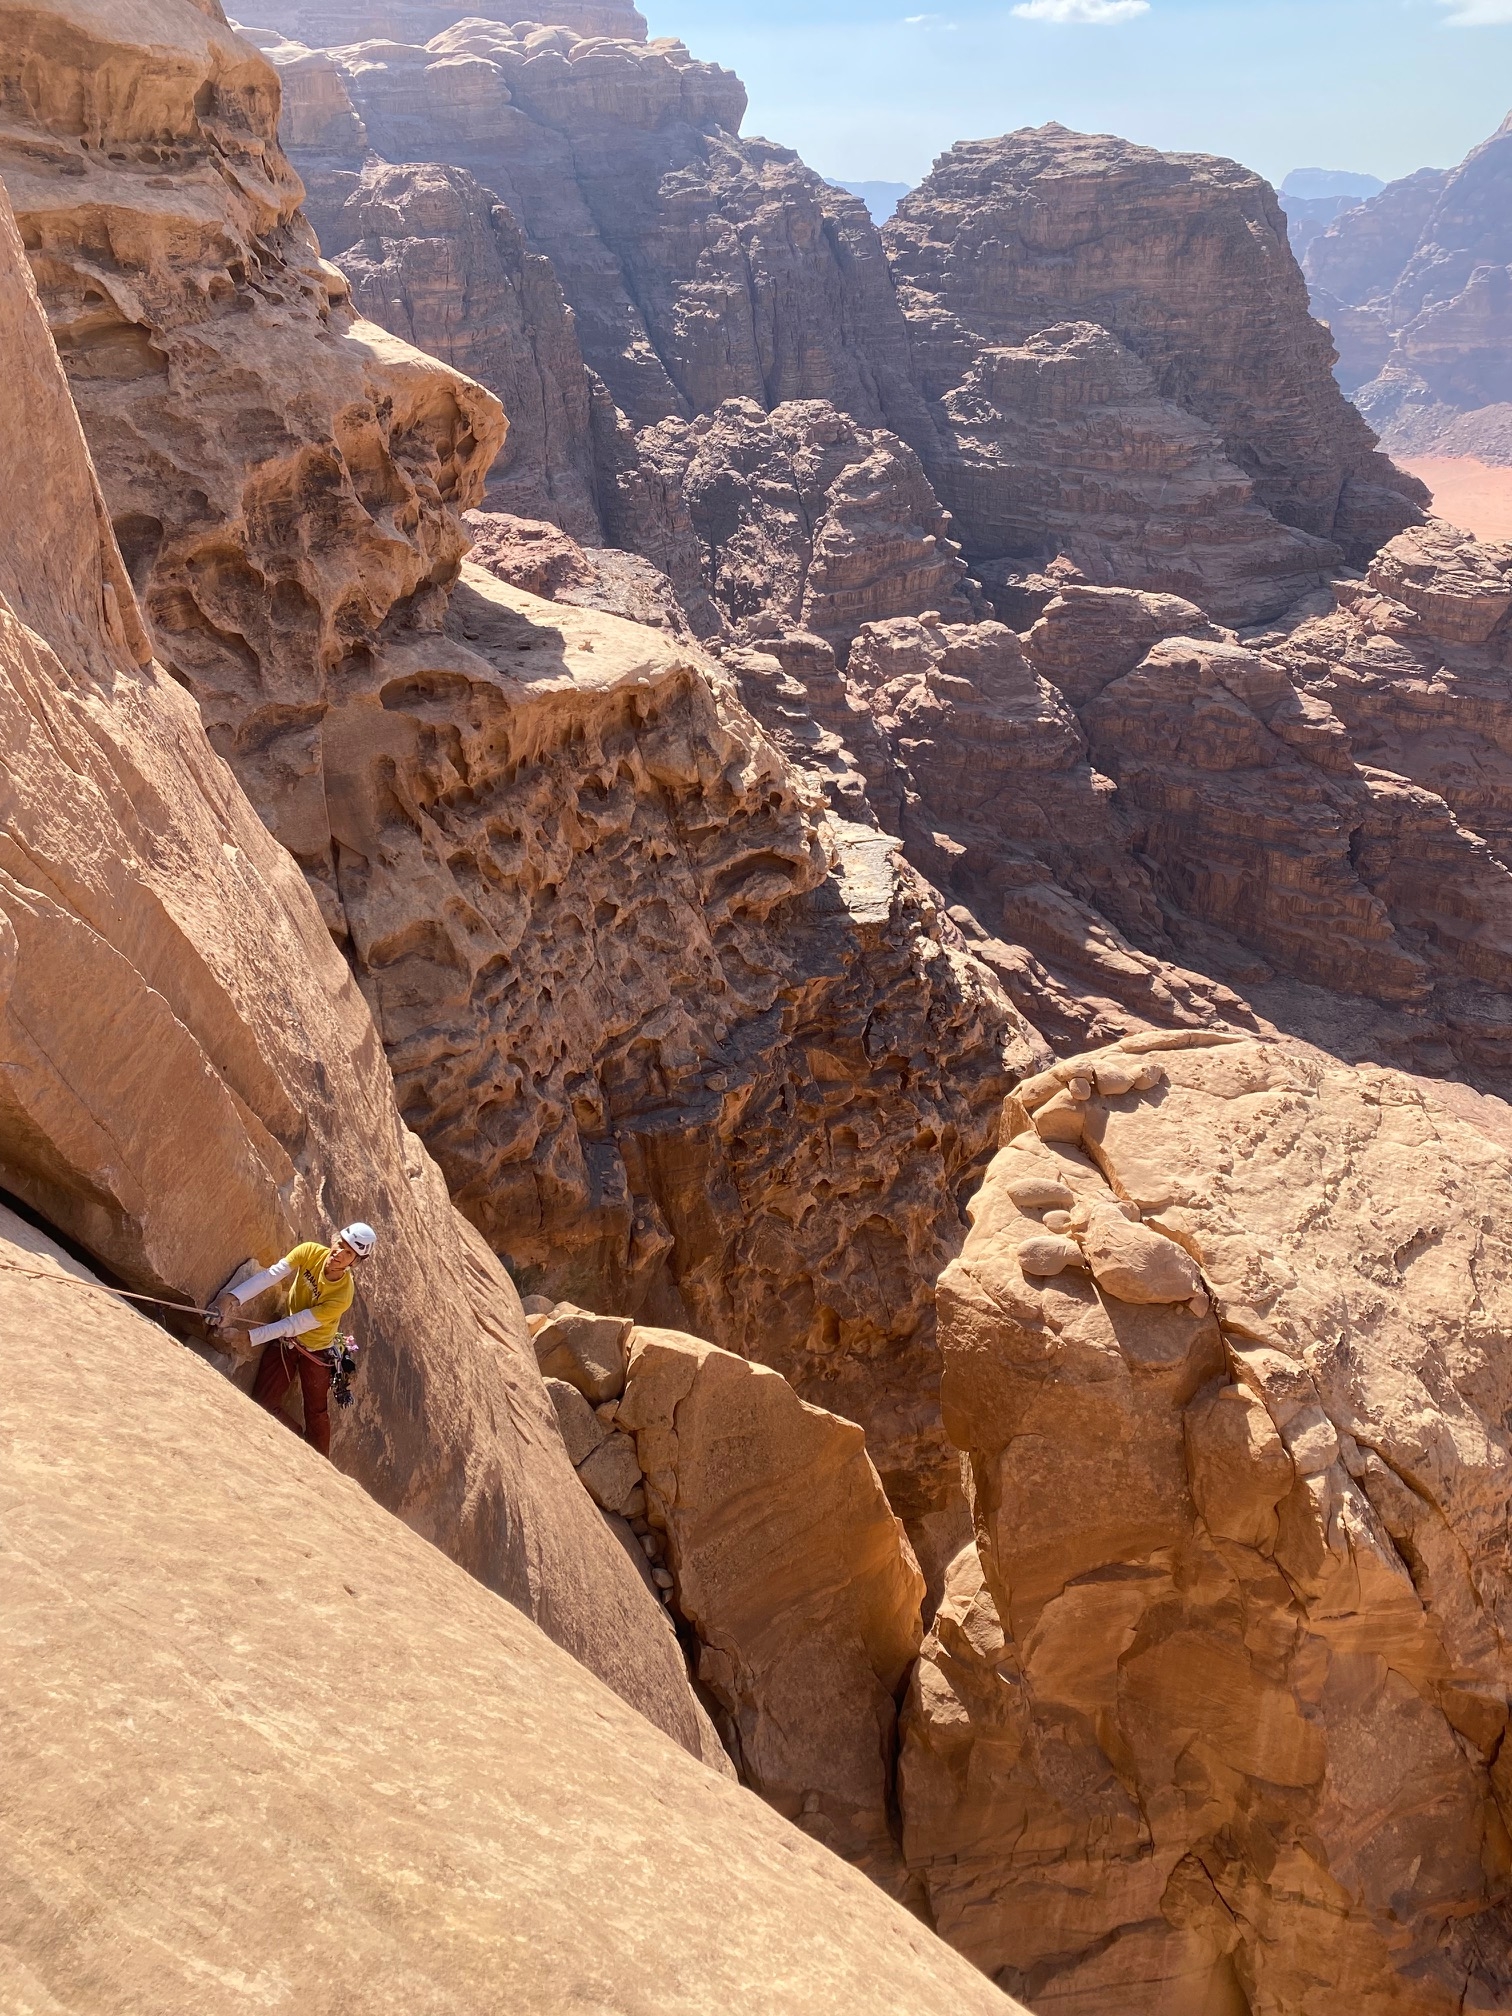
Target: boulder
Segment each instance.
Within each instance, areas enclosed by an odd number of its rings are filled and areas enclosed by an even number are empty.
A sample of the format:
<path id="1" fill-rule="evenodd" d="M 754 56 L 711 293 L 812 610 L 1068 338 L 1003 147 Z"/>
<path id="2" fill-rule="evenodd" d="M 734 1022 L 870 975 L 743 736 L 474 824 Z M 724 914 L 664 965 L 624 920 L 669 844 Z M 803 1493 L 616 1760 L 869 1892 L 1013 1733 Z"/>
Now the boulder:
<path id="1" fill-rule="evenodd" d="M 558 1304 L 532 1335 L 536 1358 L 544 1376 L 566 1382 L 595 1406 L 619 1397 L 624 1390 L 631 1319 L 596 1315 L 565 1304 Z"/>
<path id="2" fill-rule="evenodd" d="M 569 1459 L 576 1469 L 607 1440 L 608 1431 L 598 1418 L 594 1409 L 575 1386 L 557 1377 L 547 1375 L 544 1382 L 555 1411 Z"/>
<path id="3" fill-rule="evenodd" d="M 637 1327 L 619 1420 L 635 1434 L 653 1528 L 663 1534 L 679 1612 L 699 1636 L 699 1677 L 728 1715 L 743 1779 L 780 1811 L 896 1891 L 905 1884 L 888 1817 L 895 1741 L 895 1698 L 919 1646 L 924 1582 L 855 1426 L 802 1402 L 777 1374 L 688 1336 Z"/>
<path id="4" fill-rule="evenodd" d="M 630 1516 L 643 1512 L 647 1506 L 635 1439 L 625 1433 L 613 1433 L 580 1465 L 578 1475 L 597 1505 L 605 1511 Z"/>
<path id="5" fill-rule="evenodd" d="M 1131 1303 L 1152 1304 L 1185 1303 L 1202 1292 L 1201 1272 L 1189 1254 L 1173 1241 L 1115 1209 L 1104 1208 L 1093 1212 L 1080 1238 L 1081 1250 L 1098 1286 L 1107 1294 Z"/>

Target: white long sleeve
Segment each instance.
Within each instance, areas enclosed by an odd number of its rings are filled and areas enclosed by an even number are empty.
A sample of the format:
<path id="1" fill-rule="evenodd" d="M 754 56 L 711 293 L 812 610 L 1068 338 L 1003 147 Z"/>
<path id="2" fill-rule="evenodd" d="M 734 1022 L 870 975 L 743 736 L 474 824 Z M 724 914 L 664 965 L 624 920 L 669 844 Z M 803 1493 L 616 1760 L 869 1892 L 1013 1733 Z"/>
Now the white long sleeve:
<path id="1" fill-rule="evenodd" d="M 281 1259 L 270 1267 L 227 1290 L 240 1307 L 267 1289 L 288 1278 L 294 1271 L 288 1259 Z"/>
<path id="2" fill-rule="evenodd" d="M 306 1310 L 252 1329 L 250 1333 L 250 1342 L 255 1345 L 261 1345 L 284 1338 L 298 1337 L 320 1327 L 320 1319 L 313 1310 Z"/>

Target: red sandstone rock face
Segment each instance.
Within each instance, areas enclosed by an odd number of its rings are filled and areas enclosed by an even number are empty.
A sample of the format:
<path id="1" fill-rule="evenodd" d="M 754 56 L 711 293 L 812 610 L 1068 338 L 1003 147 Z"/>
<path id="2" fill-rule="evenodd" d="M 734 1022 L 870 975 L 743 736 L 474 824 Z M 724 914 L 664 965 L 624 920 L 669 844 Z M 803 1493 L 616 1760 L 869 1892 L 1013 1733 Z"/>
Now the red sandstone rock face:
<path id="1" fill-rule="evenodd" d="M 1016 348 L 1049 326 L 1075 317 L 1108 329 L 1152 371 L 1156 390 L 1214 428 L 1233 462 L 1252 477 L 1260 500 L 1284 525 L 1343 546 L 1357 560 L 1418 514 L 1419 488 L 1375 455 L 1373 441 L 1333 384 L 1327 338 L 1312 321 L 1276 198 L 1259 178 L 1231 163 L 1195 156 L 1165 156 L 1115 140 L 1082 136 L 1051 128 L 956 146 L 902 205 L 883 233 L 906 310 L 925 393 L 937 405 L 964 384 L 982 348 Z M 948 424 L 939 481 L 948 502 L 955 504 Z M 986 551 L 983 534 L 958 510 L 969 552 Z M 1001 482 L 1010 497 L 1016 481 L 1006 466 Z"/>
<path id="2" fill-rule="evenodd" d="M 1505 1108 L 1286 1044 L 1154 1040 L 1067 1060 L 1009 1104 L 1004 1146 L 972 1208 L 973 1232 L 941 1284 L 946 1420 L 973 1467 L 976 1543 L 958 1558 L 907 1700 L 900 1791 L 906 1850 L 945 1936 L 1041 2011 L 1325 2016 L 1336 2008 L 1411 2016 L 1500 2008 L 1508 1997 L 1505 1550 L 1507 1375 L 1493 1299 L 1505 1293 L 1504 1214 L 1486 1201 L 1508 1181 Z M 1052 1272 L 1044 1247 L 1070 1250 Z"/>
<path id="3" fill-rule="evenodd" d="M 1414 455 L 1465 455 L 1497 463 L 1512 461 L 1512 229 L 1508 223 L 1508 191 L 1512 184 L 1512 126 L 1512 119 L 1453 172 L 1426 171 L 1392 185 L 1372 202 L 1345 214 L 1310 248 L 1306 268 L 1317 311 L 1333 323 L 1341 354 L 1341 378 L 1385 443 L 1396 452 Z"/>
<path id="4" fill-rule="evenodd" d="M 1094 323 L 1076 322 L 1041 330 L 1015 345 L 982 349 L 936 409 L 943 444 L 936 472 L 976 556 L 1061 554 L 1091 581 L 1172 592 L 1196 600 L 1221 620 L 1243 621 L 1289 608 L 1344 558 L 1338 546 L 1277 523 L 1211 425 L 1157 392 L 1155 373 L 1116 337 Z"/>

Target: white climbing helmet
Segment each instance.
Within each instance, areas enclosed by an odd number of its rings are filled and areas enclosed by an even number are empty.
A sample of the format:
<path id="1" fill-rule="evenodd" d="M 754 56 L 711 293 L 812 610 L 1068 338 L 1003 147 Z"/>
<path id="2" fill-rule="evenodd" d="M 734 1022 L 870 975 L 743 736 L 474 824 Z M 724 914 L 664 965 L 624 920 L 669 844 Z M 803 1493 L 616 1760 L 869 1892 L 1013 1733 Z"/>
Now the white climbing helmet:
<path id="1" fill-rule="evenodd" d="M 371 1257 L 376 1248 L 377 1236 L 373 1228 L 366 1223 L 358 1221 L 345 1226 L 338 1234 L 338 1242 L 347 1246 L 358 1260 L 365 1260 Z"/>

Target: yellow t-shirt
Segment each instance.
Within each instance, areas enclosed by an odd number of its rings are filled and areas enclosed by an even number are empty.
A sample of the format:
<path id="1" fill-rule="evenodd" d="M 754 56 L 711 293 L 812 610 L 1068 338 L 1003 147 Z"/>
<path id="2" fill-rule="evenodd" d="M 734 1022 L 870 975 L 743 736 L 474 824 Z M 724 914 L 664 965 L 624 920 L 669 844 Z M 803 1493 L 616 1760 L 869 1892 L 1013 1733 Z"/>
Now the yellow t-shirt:
<path id="1" fill-rule="evenodd" d="M 318 1353 L 334 1344 L 341 1319 L 353 1302 L 355 1286 L 350 1270 L 338 1280 L 326 1280 L 324 1267 L 332 1249 L 317 1242 L 305 1242 L 284 1257 L 295 1272 L 289 1288 L 287 1313 L 292 1316 L 311 1309 L 319 1319 L 317 1327 L 307 1331 L 294 1340 L 305 1352 Z"/>

